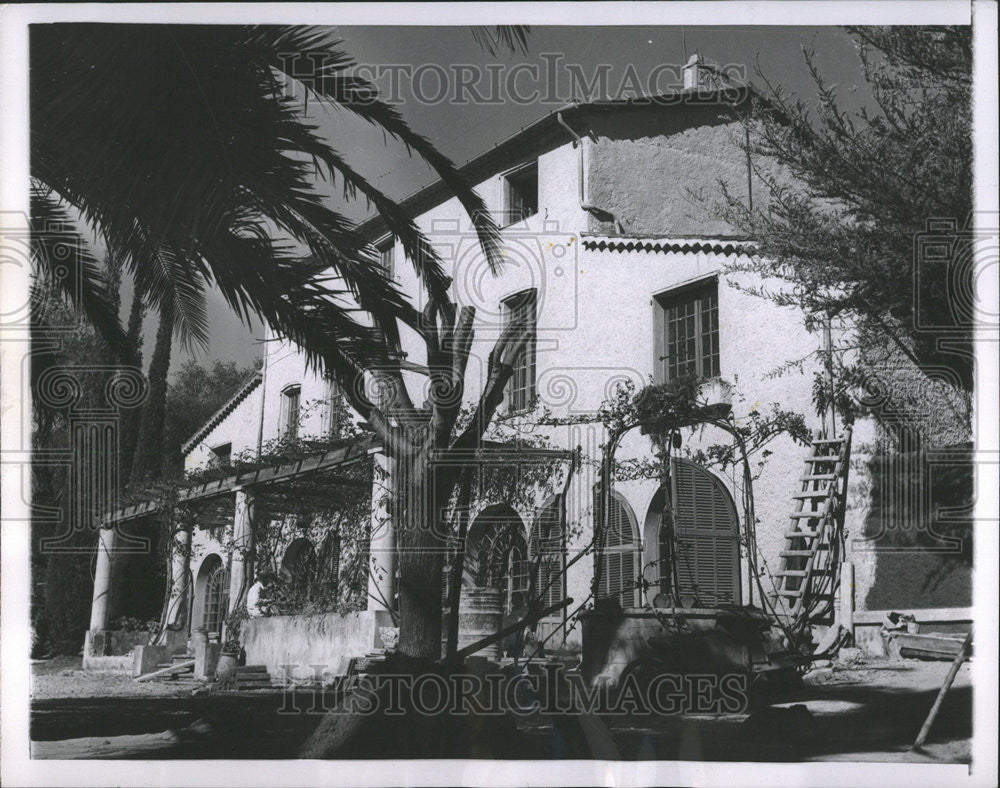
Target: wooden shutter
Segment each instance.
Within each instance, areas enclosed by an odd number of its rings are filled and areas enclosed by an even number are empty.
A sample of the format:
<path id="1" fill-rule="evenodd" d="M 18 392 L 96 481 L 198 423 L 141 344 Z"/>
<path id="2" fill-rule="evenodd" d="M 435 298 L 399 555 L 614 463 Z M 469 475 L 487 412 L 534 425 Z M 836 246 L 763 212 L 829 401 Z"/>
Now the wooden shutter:
<path id="1" fill-rule="evenodd" d="M 732 499 L 721 480 L 705 469 L 686 460 L 674 460 L 671 489 L 675 502 L 675 534 L 677 575 L 680 594 L 694 595 L 702 605 L 726 604 L 740 604 L 741 598 L 739 559 L 738 520 Z"/>
<path id="2" fill-rule="evenodd" d="M 637 562 L 635 528 L 632 519 L 624 505 L 613 493 L 609 498 L 609 515 L 606 521 L 607 527 L 601 559 L 600 580 L 598 592 L 601 597 L 612 597 L 617 598 L 622 607 L 633 607 L 636 603 Z M 600 512 L 599 488 L 595 488 L 595 514 Z"/>
<path id="3" fill-rule="evenodd" d="M 560 504 L 558 498 L 545 507 L 539 514 L 532 528 L 529 550 L 529 560 L 533 566 L 537 557 L 541 557 L 537 571 L 535 586 L 535 595 L 541 594 L 543 589 L 547 589 L 542 599 L 542 605 L 547 606 L 558 603 L 563 597 L 563 569 L 564 563 L 562 518 Z"/>

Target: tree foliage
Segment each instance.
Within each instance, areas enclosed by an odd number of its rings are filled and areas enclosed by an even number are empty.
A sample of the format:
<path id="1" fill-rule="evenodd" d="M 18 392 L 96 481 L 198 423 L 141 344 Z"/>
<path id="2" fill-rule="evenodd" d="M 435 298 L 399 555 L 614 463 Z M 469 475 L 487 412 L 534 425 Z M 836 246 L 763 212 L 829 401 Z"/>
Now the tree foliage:
<path id="1" fill-rule="evenodd" d="M 769 197 L 751 209 L 742 196 L 726 192 L 724 210 L 730 219 L 759 244 L 751 263 L 732 266 L 731 272 L 748 271 L 787 282 L 791 287 L 750 289 L 773 300 L 803 308 L 814 325 L 829 317 L 851 322 L 856 327 L 849 348 L 859 352 L 841 371 L 846 387 L 870 393 L 873 388 L 900 390 L 898 371 L 905 366 L 954 390 L 950 398 L 962 400 L 972 388 L 971 311 L 973 235 L 971 229 L 972 187 L 971 89 L 972 85 L 971 29 L 967 27 L 850 28 L 872 99 L 869 106 L 847 111 L 837 87 L 823 79 L 811 49 L 805 49 L 805 59 L 816 86 L 815 103 L 791 96 L 758 71 L 765 88 L 755 103 L 747 147 Z M 931 235 L 937 246 L 923 244 Z"/>

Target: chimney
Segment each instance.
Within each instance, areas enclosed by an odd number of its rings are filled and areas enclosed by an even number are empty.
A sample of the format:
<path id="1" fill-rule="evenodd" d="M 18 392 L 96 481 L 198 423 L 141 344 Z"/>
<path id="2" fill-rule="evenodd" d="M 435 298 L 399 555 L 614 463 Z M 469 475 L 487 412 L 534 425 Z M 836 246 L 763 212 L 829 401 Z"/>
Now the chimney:
<path id="1" fill-rule="evenodd" d="M 702 72 L 700 56 L 695 52 L 689 59 L 683 69 L 683 86 L 685 90 L 693 90 L 698 89 L 701 85 L 701 78 Z"/>

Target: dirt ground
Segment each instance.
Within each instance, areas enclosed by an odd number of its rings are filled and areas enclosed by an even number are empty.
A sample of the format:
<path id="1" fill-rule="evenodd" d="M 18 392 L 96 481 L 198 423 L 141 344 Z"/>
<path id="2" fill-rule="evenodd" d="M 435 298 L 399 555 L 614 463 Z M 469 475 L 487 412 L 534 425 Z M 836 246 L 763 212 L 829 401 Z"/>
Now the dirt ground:
<path id="1" fill-rule="evenodd" d="M 922 753 L 908 751 L 948 671 L 949 663 L 907 660 L 842 663 L 812 671 L 801 687 L 780 698 L 761 716 L 684 717 L 598 722 L 593 734 L 594 757 L 617 759 L 796 761 L 970 762 L 972 690 L 968 663 L 960 670 Z M 292 718 L 274 711 L 282 704 L 281 693 L 191 697 L 195 682 L 151 682 L 139 685 L 126 675 L 83 673 L 78 657 L 33 664 L 32 731 L 34 757 L 127 757 L 180 758 L 258 757 L 292 758 L 299 745 L 319 721 L 319 717 Z M 220 730 L 236 723 L 244 733 L 235 742 L 193 742 L 182 735 L 185 727 L 208 719 Z M 560 757 L 558 735 L 544 722 L 531 735 L 539 750 L 535 757 Z"/>
<path id="2" fill-rule="evenodd" d="M 194 685 L 188 682 L 152 682 L 137 683 L 128 675 L 106 672 L 92 672 L 82 670 L 82 658 L 64 656 L 46 660 L 32 660 L 31 700 L 63 698 L 146 697 L 156 696 L 165 697 L 190 695 Z"/>

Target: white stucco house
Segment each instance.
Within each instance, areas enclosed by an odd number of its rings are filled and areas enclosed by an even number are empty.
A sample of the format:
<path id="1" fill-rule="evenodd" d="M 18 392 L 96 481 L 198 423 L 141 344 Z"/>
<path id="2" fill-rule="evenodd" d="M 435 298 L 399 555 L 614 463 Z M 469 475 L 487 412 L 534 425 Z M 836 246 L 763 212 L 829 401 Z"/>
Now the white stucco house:
<path id="1" fill-rule="evenodd" d="M 503 229 L 507 265 L 498 277 L 489 272 L 468 218 L 439 182 L 422 189 L 403 202 L 452 270 L 452 299 L 477 308 L 476 342 L 465 382 L 470 400 L 481 390 L 487 355 L 512 310 L 529 310 L 536 331 L 507 393 L 504 413 L 524 412 L 536 401 L 562 423 L 543 428 L 549 445 L 584 457 L 571 471 L 562 459 L 555 487 L 526 506 L 484 500 L 470 514 L 467 584 L 501 585 L 507 609 L 529 588 L 532 553 L 543 543 L 556 553 L 549 599 L 587 600 L 597 566 L 594 557 L 572 562 L 594 533 L 594 491 L 606 434 L 600 423 L 586 421 L 625 380 L 641 387 L 691 374 L 724 380 L 731 392 L 732 423 L 745 424 L 752 411 L 768 412 L 773 403 L 802 415 L 809 429 L 840 434 L 815 413 L 811 394 L 823 333 L 807 331 L 802 313 L 746 293 L 726 266 L 753 253 L 752 239 L 742 238 L 712 211 L 712 195 L 722 180 L 733 193 L 764 196 L 739 143 L 747 97 L 742 91 L 699 90 L 693 64 L 688 89 L 652 100 L 602 101 L 564 106 L 493 146 L 462 167 Z M 683 435 L 686 456 L 669 482 L 646 478 L 616 481 L 608 502 L 609 537 L 601 563 L 600 596 L 616 598 L 624 609 L 648 610 L 669 586 L 663 512 L 691 484 L 691 522 L 709 522 L 710 535 L 692 538 L 694 567 L 680 568 L 681 583 L 698 590 L 688 607 L 762 605 L 750 562 L 762 576 L 778 574 L 805 461 L 814 448 L 780 435 L 753 462 L 754 525 L 744 522 L 742 467 L 707 467 L 692 460 L 698 449 L 731 439 L 720 428 L 704 425 Z M 386 468 L 378 441 L 370 434 L 337 443 L 339 395 L 329 380 L 308 368 L 298 348 L 273 336 L 265 343 L 262 370 L 187 442 L 185 464 L 192 471 L 258 452 L 284 435 L 326 442 L 314 466 L 329 471 L 362 462 Z M 887 609 L 914 611 L 926 624 L 959 625 L 971 618 L 968 576 L 957 570 L 933 587 L 923 581 L 940 568 L 940 559 L 925 551 L 910 562 L 912 583 L 886 592 L 899 551 L 882 552 L 871 528 L 873 482 L 867 470 L 870 424 L 856 424 L 842 527 L 847 536 L 842 560 L 853 568 L 853 587 L 838 586 L 829 605 L 835 617 L 848 608 L 857 642 L 879 650 L 878 628 Z M 278 672 L 284 664 L 306 674 L 320 664 L 330 673 L 345 672 L 349 660 L 381 647 L 394 616 L 393 532 L 380 511 L 377 471 L 371 482 L 370 575 L 358 609 L 305 616 L 264 616 L 244 622 L 242 637 L 248 660 Z M 194 525 L 191 550 L 176 558 L 174 631 L 160 643 L 183 652 L 194 629 L 204 629 L 209 639 L 222 639 L 226 615 L 255 580 L 235 545 L 247 543 L 251 517 L 262 515 L 260 470 L 201 483 L 195 498 L 214 501 L 213 516 Z M 322 528 L 304 518 L 279 550 L 278 572 L 331 561 Z M 413 269 L 377 217 L 361 225 L 404 293 L 420 293 Z M 552 646 L 570 652 L 583 647 L 576 604 L 541 622 Z M 404 335 L 410 393 L 418 407 L 423 398 L 422 343 Z M 504 542 L 501 572 L 475 567 L 496 543 L 497 527 L 513 523 L 517 537 Z M 652 457 L 651 441 L 637 430 L 624 436 L 617 458 Z M 108 613 L 99 564 L 91 631 L 107 629 Z M 268 484 L 293 477 L 295 468 L 265 470 Z M 117 514 L 120 521 L 147 512 L 137 505 Z M 784 364 L 802 359 L 803 366 L 779 373 Z"/>

